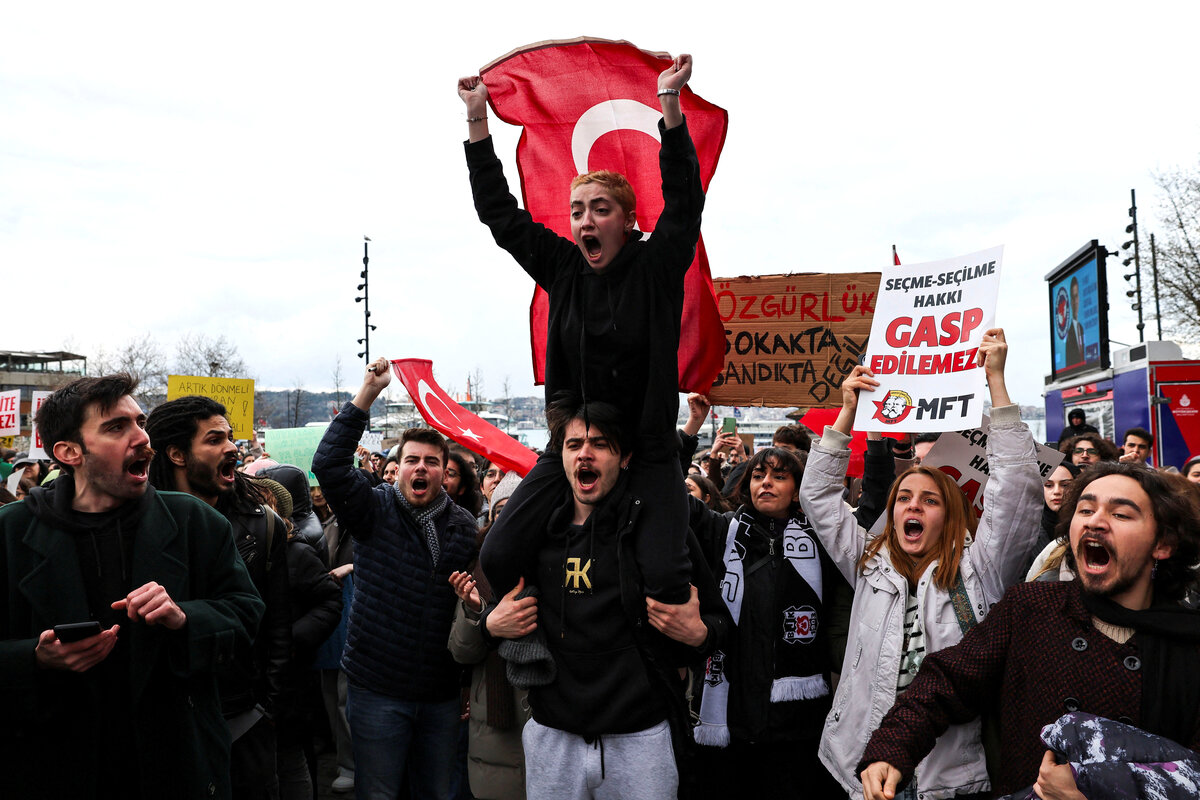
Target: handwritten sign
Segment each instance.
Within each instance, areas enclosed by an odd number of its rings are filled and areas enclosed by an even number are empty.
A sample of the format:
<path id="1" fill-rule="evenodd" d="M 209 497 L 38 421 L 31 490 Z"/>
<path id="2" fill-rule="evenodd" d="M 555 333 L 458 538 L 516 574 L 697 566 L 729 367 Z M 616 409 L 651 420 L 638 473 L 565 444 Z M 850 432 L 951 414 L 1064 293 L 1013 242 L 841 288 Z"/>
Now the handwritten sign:
<path id="1" fill-rule="evenodd" d="M 382 442 L 383 436 L 382 432 L 377 432 L 365 431 L 360 439 L 359 445 L 374 453 L 382 451 Z"/>
<path id="2" fill-rule="evenodd" d="M 31 395 L 30 419 L 31 423 L 31 436 L 29 456 L 36 459 L 46 459 L 50 457 L 45 451 L 42 440 L 35 421 L 37 413 L 43 404 L 53 393 L 49 391 L 33 391 Z"/>
<path id="3" fill-rule="evenodd" d="M 725 364 L 708 395 L 714 405 L 735 405 L 827 407 L 841 404 L 840 385 L 865 352 L 874 311 L 880 273 L 796 274 L 713 279 L 718 309 L 725 328 Z"/>
<path id="4" fill-rule="evenodd" d="M 235 439 L 250 439 L 253 434 L 254 406 L 254 379 L 222 378 L 191 376 L 168 375 L 167 401 L 190 395 L 199 395 L 211 398 L 224 405 Z"/>
<path id="5" fill-rule="evenodd" d="M 881 280 L 866 362 L 880 383 L 867 402 L 859 403 L 854 426 L 856 430 L 921 432 L 962 430 L 979 426 L 985 397 L 984 372 L 975 363 L 984 332 L 994 326 L 1003 248 L 997 247 L 955 258 L 915 265 L 894 266 L 884 271 Z"/>
<path id="6" fill-rule="evenodd" d="M 15 436 L 20 434 L 20 415 L 19 410 L 21 389 L 15 389 L 0 392 L 0 436 Z"/>

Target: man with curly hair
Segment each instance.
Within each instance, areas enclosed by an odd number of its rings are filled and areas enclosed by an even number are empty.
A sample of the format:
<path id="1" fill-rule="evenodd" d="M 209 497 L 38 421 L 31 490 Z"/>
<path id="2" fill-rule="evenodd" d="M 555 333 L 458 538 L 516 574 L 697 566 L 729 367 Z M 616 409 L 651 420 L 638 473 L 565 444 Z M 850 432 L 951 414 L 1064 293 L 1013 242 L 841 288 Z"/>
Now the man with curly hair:
<path id="1" fill-rule="evenodd" d="M 1100 463 L 1083 472 L 1065 503 L 1057 533 L 1068 544 L 1067 558 L 1077 577 L 1075 581 L 1018 584 L 955 646 L 927 656 L 916 679 L 880 723 L 859 764 L 867 799 L 895 797 L 942 730 L 989 710 L 1000 716 L 1001 763 L 992 788 L 996 797 L 1035 783 L 1040 797 L 1078 796 L 1072 766 L 1059 763 L 1038 737 L 1042 729 L 1067 713 L 1082 712 L 1122 722 L 1200 752 L 1200 676 L 1194 668 L 1200 655 L 1200 614 L 1179 604 L 1196 577 L 1191 568 L 1200 555 L 1200 534 L 1193 523 L 1200 511 L 1197 493 L 1181 478 L 1134 464 Z"/>

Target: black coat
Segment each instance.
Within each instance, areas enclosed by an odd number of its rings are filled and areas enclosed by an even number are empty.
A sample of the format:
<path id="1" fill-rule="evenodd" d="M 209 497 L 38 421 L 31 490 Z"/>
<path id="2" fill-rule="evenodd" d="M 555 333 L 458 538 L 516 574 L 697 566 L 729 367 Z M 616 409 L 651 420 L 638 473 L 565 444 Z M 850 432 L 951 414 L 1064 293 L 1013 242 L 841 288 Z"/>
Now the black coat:
<path id="1" fill-rule="evenodd" d="M 236 653 L 247 651 L 264 608 L 236 551 L 228 522 L 204 503 L 186 494 L 150 490 L 144 499 L 146 507 L 135 532 L 131 580 L 135 588 L 156 580 L 187 615 L 187 625 L 178 631 L 137 623 L 122 624 L 120 636 L 128 638 L 131 741 L 121 742 L 138 764 L 142 798 L 229 798 L 229 733 L 220 709 L 215 674 L 231 664 Z M 73 536 L 32 513 L 34 504 L 27 501 L 0 508 L 0 708 L 4 709 L 0 733 L 0 793 L 1 797 L 88 798 L 117 787 L 97 787 L 99 751 L 112 744 L 96 740 L 104 735 L 96 709 L 111 703 L 90 675 L 38 670 L 33 653 L 40 633 L 60 623 L 86 620 L 89 614 Z"/>
<path id="2" fill-rule="evenodd" d="M 235 668 L 220 679 L 220 691 L 225 717 L 230 718 L 261 705 L 268 714 L 274 714 L 286 691 L 286 675 L 292 652 L 290 603 L 287 558 L 287 531 L 283 520 L 269 508 L 255 503 L 231 501 L 220 510 L 232 524 L 235 544 L 259 595 L 266 605 L 261 624 L 255 633 L 253 653 L 239 658 Z"/>
<path id="3" fill-rule="evenodd" d="M 750 529 L 750 547 L 742 558 L 748 567 L 742 605 L 741 624 L 731 633 L 725 668 L 729 675 L 731 690 L 728 713 L 730 731 L 735 740 L 746 742 L 819 739 L 825 717 L 831 706 L 832 696 L 778 703 L 770 702 L 774 663 L 774 644 L 780 637 L 780 630 L 747 623 L 752 620 L 775 620 L 778 609 L 778 593 L 783 587 L 782 570 L 787 569 L 781 542 L 783 526 L 773 535 L 765 530 L 752 513 L 745 508 L 723 514 L 713 511 L 694 497 L 689 497 L 692 529 L 718 585 L 725 577 L 724 557 L 727 537 L 731 521 L 740 514 L 755 520 Z M 821 563 L 824 594 L 816 608 L 819 620 L 816 644 L 825 663 L 824 673 L 828 681 L 833 659 L 827 618 L 834 593 L 850 590 L 814 535 Z M 796 504 L 794 514 L 804 517 Z"/>

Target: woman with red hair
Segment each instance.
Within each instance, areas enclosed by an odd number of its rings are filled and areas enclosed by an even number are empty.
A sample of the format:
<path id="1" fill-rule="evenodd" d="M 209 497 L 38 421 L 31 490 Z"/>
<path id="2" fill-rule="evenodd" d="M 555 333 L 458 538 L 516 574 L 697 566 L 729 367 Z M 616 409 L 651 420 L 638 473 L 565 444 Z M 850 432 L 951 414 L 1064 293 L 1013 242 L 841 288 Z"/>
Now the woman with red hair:
<path id="1" fill-rule="evenodd" d="M 821 760 L 852 796 L 863 795 L 859 763 L 872 730 L 915 676 L 925 654 L 954 645 L 1000 598 L 1007 587 L 1020 581 L 1037 536 L 1043 500 L 1034 440 L 1005 389 L 1004 370 L 1007 348 L 1002 328 L 988 330 L 979 349 L 979 364 L 986 373 L 993 407 L 987 445 L 990 480 L 986 484 L 983 516 L 978 525 L 970 503 L 951 477 L 936 468 L 916 466 L 899 475 L 889 494 L 886 526 L 874 539 L 858 523 L 840 497 L 850 454 L 848 447 L 860 389 L 870 391 L 879 385 L 868 368 L 857 366 L 843 384 L 843 409 L 811 451 L 800 491 L 800 502 L 822 544 L 847 580 L 856 587 L 848 642 L 840 682 L 825 726 L 820 752 Z M 986 797 L 990 788 L 978 720 L 968 724 L 951 726 L 917 769 L 911 787 L 923 798 Z"/>

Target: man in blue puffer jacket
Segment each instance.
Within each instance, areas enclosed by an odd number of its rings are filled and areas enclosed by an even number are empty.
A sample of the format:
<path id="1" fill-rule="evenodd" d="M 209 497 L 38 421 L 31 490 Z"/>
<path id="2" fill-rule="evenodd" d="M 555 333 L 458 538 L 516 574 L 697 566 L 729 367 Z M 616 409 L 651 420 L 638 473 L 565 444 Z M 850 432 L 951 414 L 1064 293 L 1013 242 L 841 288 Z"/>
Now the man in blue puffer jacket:
<path id="1" fill-rule="evenodd" d="M 469 568 L 476 555 L 476 525 L 471 515 L 452 502 L 441 486 L 448 448 L 439 433 L 428 429 L 408 429 L 400 443 L 400 472 L 395 485 L 374 486 L 353 465 L 354 454 L 366 422 L 369 407 L 391 380 L 388 362 L 380 357 L 370 365 L 361 388 L 330 425 L 314 456 L 312 468 L 343 529 L 349 529 L 355 541 L 355 590 L 342 665 L 349 679 L 347 713 L 353 741 L 357 798 L 396 798 L 408 762 L 414 767 L 409 777 L 415 797 L 448 798 L 458 735 L 460 671 L 446 647 L 457 598 L 448 580 L 451 573 Z"/>

